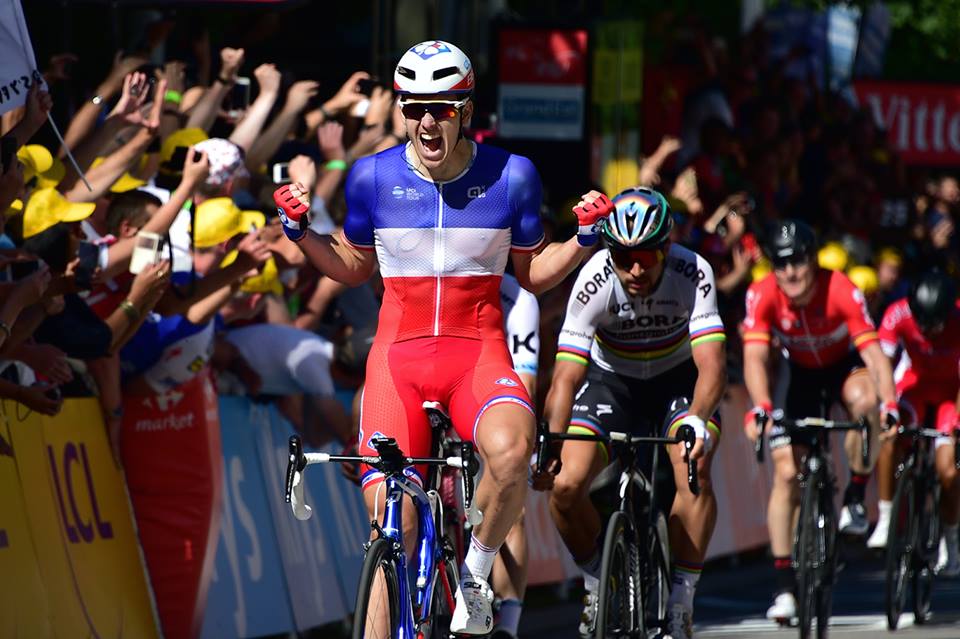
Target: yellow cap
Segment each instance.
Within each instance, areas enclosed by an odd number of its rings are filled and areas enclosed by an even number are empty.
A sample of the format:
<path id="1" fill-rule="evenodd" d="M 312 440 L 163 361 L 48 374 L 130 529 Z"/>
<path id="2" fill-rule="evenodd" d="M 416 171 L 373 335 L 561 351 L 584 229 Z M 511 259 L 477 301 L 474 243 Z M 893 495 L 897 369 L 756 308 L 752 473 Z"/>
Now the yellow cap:
<path id="1" fill-rule="evenodd" d="M 136 189 L 146 184 L 146 181 L 134 177 L 125 171 L 113 184 L 109 190 L 114 193 L 121 193 Z M 91 165 L 91 169 L 95 168 L 102 164 L 106 159 L 102 157 L 96 157 Z"/>
<path id="2" fill-rule="evenodd" d="M 38 174 L 37 179 L 37 188 L 51 188 L 57 186 L 62 180 L 66 173 L 66 167 L 59 158 L 53 157 L 51 165 L 49 169 Z"/>
<path id="3" fill-rule="evenodd" d="M 221 197 L 204 201 L 197 207 L 194 217 L 195 230 L 194 239 L 196 248 L 206 248 L 215 246 L 224 242 L 239 234 L 247 234 L 251 229 L 251 225 L 261 229 L 265 224 L 265 216 L 260 211 L 241 211 L 229 197 Z"/>
<path id="4" fill-rule="evenodd" d="M 901 252 L 895 248 L 889 247 L 885 247 L 878 252 L 875 258 L 875 263 L 878 264 L 889 262 L 898 267 L 902 265 L 903 259 Z"/>
<path id="5" fill-rule="evenodd" d="M 41 145 L 33 144 L 29 144 L 20 148 L 17 152 L 17 157 L 24 166 L 24 181 L 27 182 L 35 176 L 51 169 L 53 162 L 53 157 L 50 151 Z"/>
<path id="6" fill-rule="evenodd" d="M 175 131 L 162 141 L 160 152 L 160 158 L 161 162 L 167 162 L 171 159 L 175 152 L 177 147 L 190 147 L 209 138 L 204 130 L 199 128 L 186 128 Z"/>
<path id="7" fill-rule="evenodd" d="M 772 264 L 766 257 L 762 257 L 751 267 L 751 277 L 754 282 L 761 280 L 769 274 L 772 270 Z"/>
<path id="8" fill-rule="evenodd" d="M 870 296 L 878 290 L 879 283 L 877 273 L 872 267 L 860 265 L 851 268 L 847 274 L 853 283 L 862 291 L 865 296 Z"/>
<path id="9" fill-rule="evenodd" d="M 260 273 L 252 277 L 246 278 L 242 283 L 240 288 L 242 292 L 251 293 L 272 293 L 278 295 L 282 295 L 283 291 L 283 286 L 279 279 L 279 272 L 274 258 L 270 257 L 265 263 Z M 238 255 L 238 251 L 234 250 L 225 256 L 221 263 L 222 268 L 227 266 L 235 261 Z"/>
<path id="10" fill-rule="evenodd" d="M 849 255 L 843 245 L 837 242 L 828 242 L 818 251 L 818 263 L 823 268 L 836 271 L 844 271 L 849 261 Z"/>
<path id="11" fill-rule="evenodd" d="M 38 234 L 62 222 L 76 222 L 85 219 L 91 215 L 96 207 L 96 203 L 76 203 L 68 201 L 55 189 L 51 188 L 35 189 L 26 203 L 23 222 L 23 237 L 28 238 Z"/>

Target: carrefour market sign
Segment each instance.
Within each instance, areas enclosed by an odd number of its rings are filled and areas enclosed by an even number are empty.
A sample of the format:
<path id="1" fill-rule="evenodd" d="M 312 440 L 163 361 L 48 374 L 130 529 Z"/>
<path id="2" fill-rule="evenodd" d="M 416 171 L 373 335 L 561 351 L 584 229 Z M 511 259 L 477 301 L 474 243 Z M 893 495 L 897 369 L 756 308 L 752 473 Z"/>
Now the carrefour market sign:
<path id="1" fill-rule="evenodd" d="M 891 145 L 908 164 L 934 165 L 960 165 L 960 85 L 923 84 L 878 82 L 856 82 L 853 87 L 862 107 L 870 110 L 879 124 L 887 130 Z"/>

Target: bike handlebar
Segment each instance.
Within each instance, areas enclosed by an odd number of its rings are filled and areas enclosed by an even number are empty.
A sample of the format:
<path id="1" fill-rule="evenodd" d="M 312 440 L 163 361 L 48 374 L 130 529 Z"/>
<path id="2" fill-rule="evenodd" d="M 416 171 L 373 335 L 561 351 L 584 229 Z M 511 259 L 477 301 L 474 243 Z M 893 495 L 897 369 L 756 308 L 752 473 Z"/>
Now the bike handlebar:
<path id="1" fill-rule="evenodd" d="M 476 526 L 482 521 L 482 513 L 473 506 L 474 478 L 479 470 L 479 461 L 476 457 L 472 442 L 460 442 L 460 456 L 442 457 L 405 457 L 394 439 L 376 439 L 372 442 L 379 455 L 374 456 L 337 455 L 326 453 L 303 453 L 301 438 L 294 434 L 289 440 L 289 453 L 285 486 L 285 502 L 291 504 L 291 508 L 296 518 L 302 521 L 308 520 L 312 514 L 312 508 L 306 503 L 303 484 L 303 475 L 307 466 L 311 464 L 333 462 L 362 463 L 377 469 L 388 476 L 402 474 L 404 468 L 416 465 L 439 465 L 462 469 L 462 474 L 464 485 L 464 506 L 469 520 Z"/>
<path id="2" fill-rule="evenodd" d="M 763 450 L 763 433 L 767 422 L 772 420 L 775 425 L 782 426 L 788 429 L 797 430 L 816 428 L 827 431 L 836 430 L 860 430 L 862 438 L 861 454 L 864 465 L 869 465 L 870 451 L 869 423 L 864 416 L 855 421 L 848 421 L 832 420 L 820 417 L 806 417 L 798 419 L 793 419 L 785 417 L 782 410 L 775 410 L 771 415 L 759 408 L 756 415 L 756 420 L 758 435 L 755 445 L 755 450 L 758 463 L 763 463 L 764 459 Z"/>
<path id="3" fill-rule="evenodd" d="M 684 448 L 684 458 L 687 465 L 687 479 L 689 488 L 694 495 L 699 495 L 700 491 L 697 469 L 697 461 L 691 458 L 690 454 L 696 441 L 696 435 L 694 430 L 691 426 L 684 424 L 678 428 L 676 437 L 650 437 L 634 436 L 628 433 L 613 431 L 605 435 L 589 434 L 551 433 L 546 422 L 541 420 L 537 425 L 536 472 L 543 472 L 546 463 L 551 459 L 550 442 L 556 440 L 590 441 L 616 445 L 635 446 L 639 444 L 682 444 Z"/>

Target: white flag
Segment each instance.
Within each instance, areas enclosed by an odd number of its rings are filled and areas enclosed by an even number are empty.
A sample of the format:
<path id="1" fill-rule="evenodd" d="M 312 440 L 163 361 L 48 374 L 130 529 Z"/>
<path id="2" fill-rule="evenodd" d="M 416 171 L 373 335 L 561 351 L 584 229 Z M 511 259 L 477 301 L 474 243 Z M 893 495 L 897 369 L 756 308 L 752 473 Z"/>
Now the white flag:
<path id="1" fill-rule="evenodd" d="M 0 115 L 24 104 L 28 90 L 35 81 L 43 82 L 41 74 L 37 67 L 20 0 L 0 0 Z"/>

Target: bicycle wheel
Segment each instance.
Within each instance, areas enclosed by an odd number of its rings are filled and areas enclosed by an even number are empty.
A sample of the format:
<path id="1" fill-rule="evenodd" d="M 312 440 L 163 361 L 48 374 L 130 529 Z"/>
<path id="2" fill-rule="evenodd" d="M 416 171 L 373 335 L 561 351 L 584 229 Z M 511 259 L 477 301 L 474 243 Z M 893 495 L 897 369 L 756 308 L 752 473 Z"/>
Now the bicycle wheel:
<path id="1" fill-rule="evenodd" d="M 437 564 L 430 611 L 430 624 L 420 626 L 421 639 L 446 639 L 450 636 L 449 628 L 455 605 L 455 598 L 459 580 L 459 574 L 456 561 L 453 557 L 451 552 L 451 556 L 443 559 Z"/>
<path id="2" fill-rule="evenodd" d="M 670 563 L 670 553 L 666 518 L 662 512 L 658 512 L 655 527 L 644 534 L 645 540 L 640 546 L 647 549 L 645 557 L 641 557 L 641 589 L 645 606 L 644 610 L 646 617 L 645 625 L 648 629 L 661 628 L 666 617 L 671 586 Z"/>
<path id="3" fill-rule="evenodd" d="M 912 557 L 918 534 L 915 511 L 916 507 L 915 500 L 916 493 L 915 476 L 910 468 L 903 472 L 898 480 L 890 516 L 890 525 L 887 539 L 885 587 L 885 605 L 889 630 L 895 630 L 906 602 L 907 588 L 913 561 Z"/>
<path id="4" fill-rule="evenodd" d="M 921 487 L 917 497 L 919 508 L 919 522 L 917 548 L 914 553 L 913 588 L 913 607 L 916 624 L 923 625 L 929 617 L 934 577 L 934 570 L 938 556 L 940 535 L 940 515 L 939 510 L 940 486 L 935 476 L 928 472 L 925 476 L 925 487 Z"/>
<path id="5" fill-rule="evenodd" d="M 817 488 L 819 472 L 808 475 L 803 489 L 795 543 L 798 617 L 799 617 L 799 639 L 809 639 L 813 619 L 816 613 L 817 571 L 818 567 L 817 530 L 820 509 Z"/>
<path id="6" fill-rule="evenodd" d="M 394 560 L 392 540 L 383 538 L 373 541 L 366 553 L 360 577 L 352 635 L 352 639 L 388 639 L 399 635 L 400 609 L 398 571 Z M 370 633 L 366 634 L 369 626 Z"/>
<path id="7" fill-rule="evenodd" d="M 641 626 L 643 615 L 637 612 L 643 608 L 639 586 L 638 567 L 638 552 L 626 513 L 617 510 L 612 516 L 608 525 L 604 543 L 600 576 L 598 612 L 595 634 L 597 639 L 619 637 L 632 637 L 641 636 L 644 631 Z"/>
<path id="8" fill-rule="evenodd" d="M 824 639 L 828 638 L 829 622 L 832 611 L 832 592 L 836 576 L 838 531 L 834 506 L 832 484 L 817 491 L 819 499 L 817 534 L 818 563 L 816 583 L 816 599 L 817 635 L 818 639 Z M 821 479 L 828 482 L 827 475 L 822 475 Z"/>

